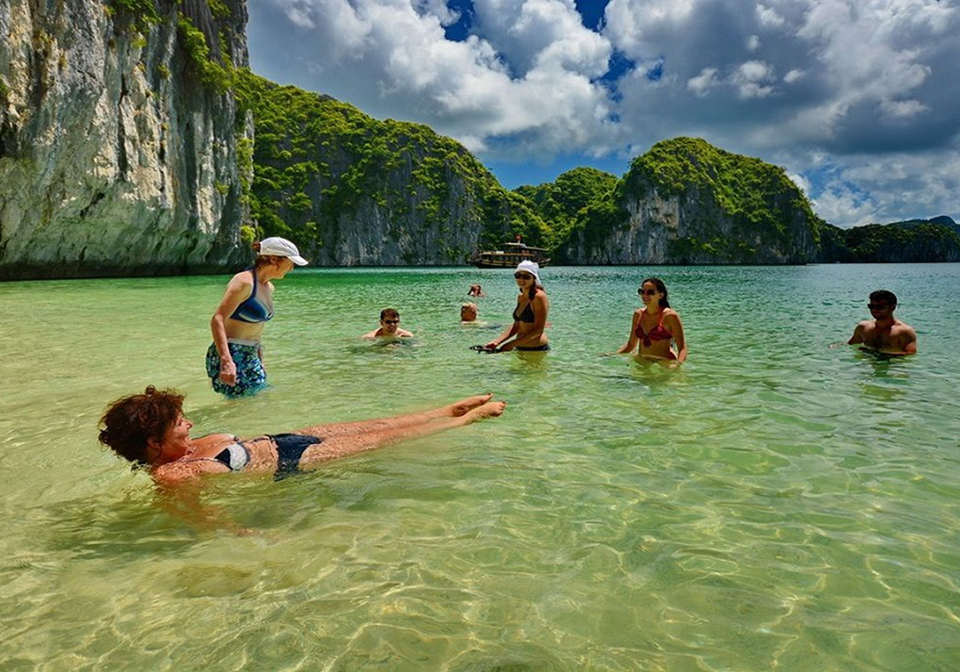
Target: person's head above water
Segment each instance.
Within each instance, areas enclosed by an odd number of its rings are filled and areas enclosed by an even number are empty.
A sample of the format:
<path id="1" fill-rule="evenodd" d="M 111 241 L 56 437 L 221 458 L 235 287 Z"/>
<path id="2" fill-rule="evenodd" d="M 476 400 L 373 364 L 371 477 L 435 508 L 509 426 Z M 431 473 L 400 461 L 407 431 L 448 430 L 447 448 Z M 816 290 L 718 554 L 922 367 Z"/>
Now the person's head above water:
<path id="1" fill-rule="evenodd" d="M 463 303 L 460 308 L 460 318 L 462 322 L 472 322 L 476 321 L 478 314 L 478 307 L 476 303 L 469 302 L 471 303 Z"/>
<path id="2" fill-rule="evenodd" d="M 293 265 L 304 266 L 309 262 L 299 255 L 299 251 L 296 245 L 287 239 L 280 237 L 270 237 L 253 244 L 253 249 L 258 255 L 253 265 L 258 269 L 269 265 L 280 266 L 288 259 L 290 263 L 290 269 Z"/>
<path id="3" fill-rule="evenodd" d="M 647 303 L 647 297 L 658 297 L 658 304 L 660 308 L 669 308 L 668 292 L 664 282 L 659 278 L 651 277 L 643 280 L 637 294 L 643 299 L 645 304 Z"/>
<path id="4" fill-rule="evenodd" d="M 182 418 L 182 406 L 184 397 L 173 390 L 158 390 L 153 386 L 148 386 L 143 393 L 121 398 L 111 404 L 100 420 L 99 442 L 110 447 L 119 455 L 130 461 L 140 465 L 151 464 L 154 450 L 167 441 L 170 433 Z"/>
<path id="5" fill-rule="evenodd" d="M 897 297 L 892 291 L 881 289 L 870 292 L 868 306 L 872 312 L 876 312 L 883 311 L 888 309 L 892 312 L 897 307 L 898 301 Z"/>
<path id="6" fill-rule="evenodd" d="M 539 265 L 535 262 L 524 260 L 519 263 L 513 275 L 522 294 L 525 290 L 531 299 L 535 296 L 536 290 L 543 288 L 539 275 Z"/>
<path id="7" fill-rule="evenodd" d="M 380 324 L 382 332 L 382 335 L 393 335 L 397 333 L 399 329 L 400 319 L 400 314 L 395 308 L 385 308 L 380 313 Z"/>

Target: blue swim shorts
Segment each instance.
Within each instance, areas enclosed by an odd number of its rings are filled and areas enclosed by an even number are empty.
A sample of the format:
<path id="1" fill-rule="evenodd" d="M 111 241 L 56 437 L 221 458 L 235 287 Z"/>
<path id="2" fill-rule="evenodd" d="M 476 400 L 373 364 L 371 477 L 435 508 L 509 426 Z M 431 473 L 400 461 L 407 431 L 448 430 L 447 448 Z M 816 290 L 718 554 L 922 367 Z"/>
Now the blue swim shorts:
<path id="1" fill-rule="evenodd" d="M 262 390 L 266 385 L 266 376 L 261 357 L 261 347 L 258 343 L 246 342 L 238 342 L 230 340 L 228 344 L 231 357 L 236 365 L 237 373 L 236 385 L 228 386 L 219 379 L 220 367 L 220 356 L 214 344 L 209 347 L 206 356 L 206 371 L 211 380 L 214 390 L 230 398 L 253 395 Z"/>

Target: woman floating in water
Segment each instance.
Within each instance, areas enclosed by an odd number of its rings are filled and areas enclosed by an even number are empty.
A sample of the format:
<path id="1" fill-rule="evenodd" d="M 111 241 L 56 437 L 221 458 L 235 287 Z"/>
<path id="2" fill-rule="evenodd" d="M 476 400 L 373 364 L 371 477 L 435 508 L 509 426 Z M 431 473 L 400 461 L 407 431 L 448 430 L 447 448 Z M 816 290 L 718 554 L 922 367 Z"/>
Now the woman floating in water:
<path id="1" fill-rule="evenodd" d="M 514 322 L 496 339 L 486 344 L 485 348 L 502 352 L 511 350 L 524 351 L 545 351 L 550 349 L 544 330 L 546 325 L 549 308 L 549 301 L 540 281 L 538 264 L 527 259 L 518 264 L 514 276 L 520 293 L 513 316 Z"/>
<path id="2" fill-rule="evenodd" d="M 265 322 L 273 318 L 273 280 L 281 279 L 296 265 L 307 265 L 307 261 L 300 256 L 296 246 L 285 238 L 271 237 L 253 245 L 258 255 L 253 267 L 235 275 L 229 283 L 223 298 L 211 320 L 213 342 L 206 355 L 206 369 L 215 391 L 230 397 L 254 394 L 266 385 L 261 338 Z"/>
<path id="3" fill-rule="evenodd" d="M 194 439 L 189 435 L 192 424 L 183 414 L 182 405 L 184 397 L 171 390 L 158 390 L 150 385 L 143 393 L 122 398 L 110 405 L 101 420 L 100 442 L 110 447 L 119 455 L 136 464 L 148 466 L 153 477 L 160 484 L 169 485 L 210 473 L 225 473 L 235 471 L 262 471 L 282 475 L 313 467 L 319 463 L 379 448 L 405 440 L 467 425 L 480 420 L 501 415 L 505 407 L 505 402 L 491 400 L 491 394 L 470 397 L 435 410 L 384 419 L 312 426 L 295 432 L 242 439 L 230 434 L 213 434 Z"/>
<path id="4" fill-rule="evenodd" d="M 645 307 L 634 312 L 630 334 L 627 343 L 617 351 L 621 354 L 632 353 L 639 343 L 639 356 L 646 358 L 685 361 L 687 357 L 687 350 L 682 323 L 677 312 L 669 307 L 667 288 L 660 278 L 646 278 L 642 283 L 638 293 Z M 675 352 L 671 347 L 671 341 L 675 341 L 677 348 Z"/>

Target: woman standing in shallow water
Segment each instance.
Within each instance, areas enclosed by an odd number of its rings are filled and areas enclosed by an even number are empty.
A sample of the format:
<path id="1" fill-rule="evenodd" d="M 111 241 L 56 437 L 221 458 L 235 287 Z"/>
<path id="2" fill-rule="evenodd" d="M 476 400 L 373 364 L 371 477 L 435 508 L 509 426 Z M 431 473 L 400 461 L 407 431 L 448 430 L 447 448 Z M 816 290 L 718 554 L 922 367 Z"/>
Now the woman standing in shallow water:
<path id="1" fill-rule="evenodd" d="M 309 263 L 300 256 L 297 247 L 291 242 L 281 237 L 271 237 L 253 245 L 258 256 L 253 266 L 232 278 L 220 303 L 211 319 L 213 341 L 206 354 L 206 369 L 214 390 L 229 397 L 255 394 L 266 385 L 261 337 L 265 323 L 273 317 L 273 281 L 281 279 L 296 265 L 302 266 Z"/>
<path id="2" fill-rule="evenodd" d="M 550 349 L 544 330 L 546 325 L 549 308 L 549 301 L 539 278 L 539 265 L 525 259 L 518 265 L 514 275 L 520 293 L 513 317 L 513 323 L 496 339 L 483 346 L 489 350 L 501 352 L 512 350 L 523 351 L 546 351 Z"/>
<path id="3" fill-rule="evenodd" d="M 667 288 L 660 278 L 648 278 L 643 280 L 638 292 L 644 306 L 634 312 L 630 334 L 627 343 L 617 351 L 621 354 L 632 353 L 639 343 L 638 355 L 645 358 L 682 361 L 687 359 L 687 348 L 682 323 L 677 312 L 669 307 Z M 676 351 L 671 348 L 671 341 L 675 342 L 677 347 Z"/>

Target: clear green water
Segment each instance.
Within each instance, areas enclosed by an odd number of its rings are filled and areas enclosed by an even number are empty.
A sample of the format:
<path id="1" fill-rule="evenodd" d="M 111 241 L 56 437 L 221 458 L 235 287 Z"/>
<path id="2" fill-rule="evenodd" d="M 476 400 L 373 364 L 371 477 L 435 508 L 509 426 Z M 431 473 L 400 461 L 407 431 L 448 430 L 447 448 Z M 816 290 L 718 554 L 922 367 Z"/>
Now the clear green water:
<path id="1" fill-rule="evenodd" d="M 466 348 L 496 332 L 458 326 L 458 307 L 470 283 L 482 281 L 481 319 L 503 324 L 514 306 L 515 287 L 509 272 L 467 269 L 295 271 L 276 289 L 277 316 L 264 335 L 273 387 L 255 399 L 225 402 L 210 391 L 202 370 L 210 314 L 220 297 L 226 277 L 15 283 L 0 284 L 0 658 L 3 670 L 144 669 L 485 670 L 956 670 L 960 656 L 960 422 L 956 297 L 960 296 L 960 265 L 881 265 L 768 268 L 658 268 L 687 327 L 691 360 L 678 371 L 639 366 L 624 358 L 597 356 L 624 343 L 643 268 L 549 268 L 543 275 L 552 302 L 551 353 L 538 359 L 473 354 Z M 415 410 L 488 389 L 510 403 L 504 417 L 329 465 L 319 471 L 278 482 L 252 474 L 210 478 L 203 501 L 261 534 L 249 537 L 193 529 L 160 508 L 147 475 L 132 473 L 95 442 L 95 424 L 107 401 L 150 384 L 175 386 L 188 394 L 187 409 L 199 433 L 225 430 L 248 435 Z M 900 294 L 899 316 L 919 329 L 921 354 L 911 359 L 882 361 L 847 347 L 829 349 L 866 316 L 866 294 L 881 285 Z M 385 305 L 396 305 L 419 339 L 411 346 L 381 349 L 357 341 Z"/>

